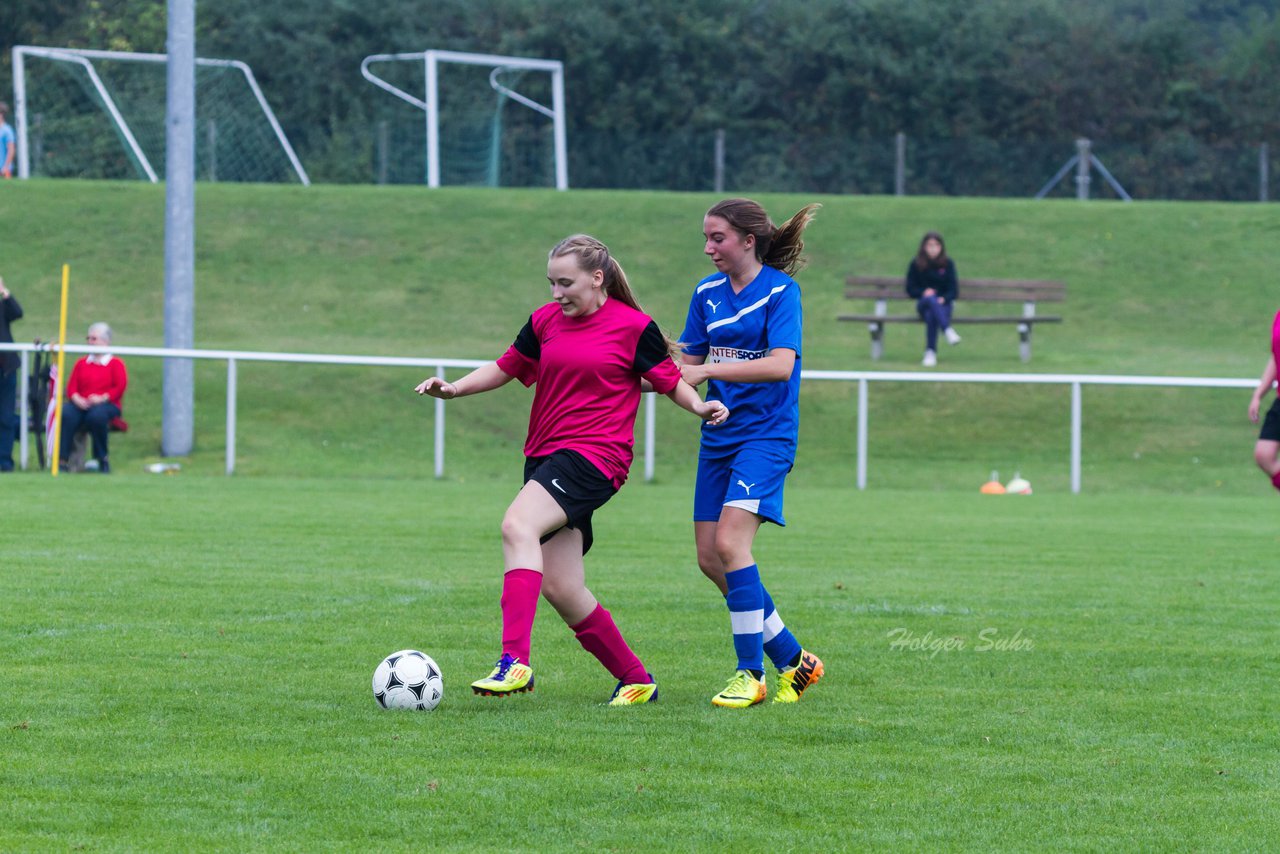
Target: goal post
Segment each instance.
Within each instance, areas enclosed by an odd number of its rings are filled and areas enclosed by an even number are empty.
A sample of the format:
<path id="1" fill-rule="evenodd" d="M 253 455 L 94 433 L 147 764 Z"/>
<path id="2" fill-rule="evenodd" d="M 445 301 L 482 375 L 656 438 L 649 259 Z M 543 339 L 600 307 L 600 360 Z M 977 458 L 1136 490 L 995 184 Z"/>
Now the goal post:
<path id="1" fill-rule="evenodd" d="M 568 190 L 568 178 L 563 65 L 561 61 L 441 50 L 428 50 L 421 52 L 369 55 L 361 61 L 361 74 L 373 84 L 424 112 L 426 125 L 426 179 L 429 187 L 439 187 L 441 183 L 440 102 L 439 67 L 441 62 L 490 67 L 489 84 L 498 94 L 552 119 L 556 190 Z M 394 85 L 370 70 L 372 64 L 398 61 L 422 62 L 424 66 L 424 97 L 420 98 Z M 550 108 L 498 82 L 500 73 L 521 70 L 546 72 L 550 74 L 552 102 Z"/>
<path id="2" fill-rule="evenodd" d="M 32 95 L 28 61 L 35 59 L 61 65 L 78 75 L 75 82 L 89 102 L 106 115 L 110 129 L 116 134 L 131 164 L 148 182 L 159 182 L 156 164 L 163 161 L 163 133 L 146 138 L 139 126 L 143 124 L 155 125 L 157 116 L 162 127 L 165 105 L 163 72 L 148 90 L 140 86 L 133 103 L 126 105 L 101 70 L 103 64 L 167 66 L 168 54 L 157 54 L 19 45 L 12 48 L 18 177 L 26 180 L 41 166 L 32 159 Z M 257 148 L 247 147 L 242 156 L 247 162 L 259 159 L 281 160 L 281 168 L 271 167 L 270 174 L 290 175 L 306 186 L 311 182 L 248 65 L 239 60 L 195 58 L 197 68 L 242 80 L 245 93 L 225 95 L 226 103 L 208 105 L 209 109 L 221 108 L 227 117 L 252 109 L 259 111 L 267 129 L 245 131 Z M 248 180 L 262 180 L 267 168 L 251 162 L 243 167 Z M 210 123 L 208 158 L 216 164 L 214 118 L 197 114 Z M 197 88 L 197 110 L 203 109 L 200 87 Z M 88 125 L 91 120 L 81 116 L 78 125 Z M 210 82 L 212 88 L 226 83 Z M 262 149 L 274 147 L 274 153 Z"/>

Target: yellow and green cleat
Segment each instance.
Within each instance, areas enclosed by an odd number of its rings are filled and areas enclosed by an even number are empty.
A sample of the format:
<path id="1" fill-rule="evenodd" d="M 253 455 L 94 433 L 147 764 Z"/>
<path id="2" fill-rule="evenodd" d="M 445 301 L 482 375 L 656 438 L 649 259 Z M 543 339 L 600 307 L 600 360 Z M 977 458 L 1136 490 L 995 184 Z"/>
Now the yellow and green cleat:
<path id="1" fill-rule="evenodd" d="M 824 675 L 824 666 L 821 660 L 809 652 L 802 650 L 798 664 L 793 667 L 789 667 L 779 672 L 779 687 L 772 702 L 779 703 L 792 703 L 797 702 L 806 689 L 817 682 Z"/>
<path id="2" fill-rule="evenodd" d="M 489 676 L 473 682 L 471 686 L 475 694 L 485 696 L 505 696 L 516 693 L 534 691 L 534 681 L 533 670 L 529 665 L 520 663 L 518 659 L 504 653 Z"/>
<path id="3" fill-rule="evenodd" d="M 760 703 L 765 699 L 767 692 L 766 682 L 762 679 L 758 679 L 748 670 L 738 670 L 725 689 L 711 699 L 711 703 L 716 706 L 727 708 L 745 708 Z"/>
<path id="4" fill-rule="evenodd" d="M 619 681 L 607 706 L 625 706 L 656 702 L 658 698 L 658 688 L 651 674 L 649 674 L 650 682 L 646 683 L 627 683 Z"/>

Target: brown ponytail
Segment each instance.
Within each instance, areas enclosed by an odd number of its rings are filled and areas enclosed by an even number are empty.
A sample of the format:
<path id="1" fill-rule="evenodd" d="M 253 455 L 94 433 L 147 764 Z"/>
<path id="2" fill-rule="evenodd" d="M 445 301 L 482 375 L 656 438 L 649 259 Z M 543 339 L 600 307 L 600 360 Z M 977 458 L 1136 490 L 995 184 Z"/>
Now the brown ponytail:
<path id="1" fill-rule="evenodd" d="M 806 260 L 801 254 L 803 250 L 803 233 L 821 206 L 815 202 L 805 206 L 780 226 L 774 226 L 763 207 L 752 199 L 734 198 L 719 202 L 707 212 L 707 216 L 716 216 L 722 218 L 732 227 L 744 236 L 748 234 L 755 236 L 755 256 L 760 262 L 780 270 L 790 276 L 802 269 Z"/>

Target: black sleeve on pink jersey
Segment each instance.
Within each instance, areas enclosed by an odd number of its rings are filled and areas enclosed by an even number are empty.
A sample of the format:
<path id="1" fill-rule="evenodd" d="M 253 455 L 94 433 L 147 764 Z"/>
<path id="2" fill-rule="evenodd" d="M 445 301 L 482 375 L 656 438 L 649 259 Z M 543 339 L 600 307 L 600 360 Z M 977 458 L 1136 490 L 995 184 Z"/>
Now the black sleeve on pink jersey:
<path id="1" fill-rule="evenodd" d="M 540 343 L 534 330 L 531 316 L 517 336 L 513 344 L 517 351 L 528 359 L 535 361 L 540 360 Z"/>
<path id="2" fill-rule="evenodd" d="M 633 366 L 636 372 L 642 374 L 646 373 L 670 356 L 666 341 L 655 322 L 651 320 L 638 338 Z"/>

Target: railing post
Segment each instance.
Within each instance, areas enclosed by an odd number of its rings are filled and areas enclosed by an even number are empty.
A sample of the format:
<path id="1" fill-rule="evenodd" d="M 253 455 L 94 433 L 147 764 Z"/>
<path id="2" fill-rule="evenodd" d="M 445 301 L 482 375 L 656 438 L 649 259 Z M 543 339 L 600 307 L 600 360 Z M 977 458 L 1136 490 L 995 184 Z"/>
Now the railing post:
<path id="1" fill-rule="evenodd" d="M 859 490 L 865 490 L 867 485 L 867 441 L 868 419 L 867 407 L 868 395 L 868 381 L 865 377 L 858 380 L 857 450 L 857 462 L 856 485 Z"/>
<path id="2" fill-rule="evenodd" d="M 25 471 L 28 465 L 28 439 L 30 415 L 29 400 L 29 370 L 30 354 L 26 349 L 20 352 L 19 399 L 20 403 L 19 408 L 20 421 L 19 430 L 19 467 Z"/>
<path id="3" fill-rule="evenodd" d="M 905 181 L 906 153 L 906 134 L 899 131 L 895 136 L 895 188 L 894 192 L 896 196 L 906 196 Z"/>
<path id="4" fill-rule="evenodd" d="M 716 194 L 724 193 L 725 157 L 725 129 L 716 129 L 714 137 L 713 187 Z"/>
<path id="5" fill-rule="evenodd" d="M 235 358 L 228 359 L 227 372 L 226 429 L 226 443 L 225 474 L 229 476 L 234 473 L 236 457 L 236 422 L 237 400 L 237 363 Z"/>
<path id="6" fill-rule="evenodd" d="M 1262 142 L 1259 148 L 1259 159 L 1258 163 L 1259 171 L 1259 201 L 1266 203 L 1269 199 L 1269 150 L 1267 142 Z"/>
<path id="7" fill-rule="evenodd" d="M 376 145 L 377 156 L 376 177 L 376 183 L 380 185 L 387 185 L 388 178 L 389 156 L 389 124 L 387 120 L 380 120 L 376 126 L 377 130 Z"/>
<path id="8" fill-rule="evenodd" d="M 1077 152 L 1076 173 L 1076 200 L 1088 200 L 1090 193 L 1091 140 L 1079 137 L 1076 141 Z"/>
<path id="9" fill-rule="evenodd" d="M 1073 494 L 1078 494 L 1081 489 L 1081 436 L 1082 428 L 1081 383 L 1077 381 L 1071 384 L 1071 451 L 1070 472 L 1071 490 Z"/>
<path id="10" fill-rule="evenodd" d="M 644 448 L 644 478 L 646 482 L 650 482 L 654 479 L 656 394 L 651 392 L 644 395 L 645 403 Z"/>
<path id="11" fill-rule="evenodd" d="M 206 124 L 207 154 L 208 178 L 209 182 L 217 182 L 218 178 L 217 161 L 217 124 L 215 120 L 209 119 Z"/>
<path id="12" fill-rule="evenodd" d="M 434 475 L 436 479 L 441 479 L 444 475 L 445 434 L 445 401 L 441 398 L 435 398 L 434 425 Z M 445 380 L 445 367 L 437 365 L 435 375 Z"/>

